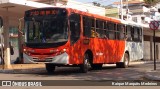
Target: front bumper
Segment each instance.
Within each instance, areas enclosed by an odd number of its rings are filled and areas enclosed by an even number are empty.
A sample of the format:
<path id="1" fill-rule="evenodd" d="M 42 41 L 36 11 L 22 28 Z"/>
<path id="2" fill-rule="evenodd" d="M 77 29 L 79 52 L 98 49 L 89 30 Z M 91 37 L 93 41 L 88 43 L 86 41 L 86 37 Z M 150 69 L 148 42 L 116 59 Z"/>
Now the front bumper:
<path id="1" fill-rule="evenodd" d="M 64 53 L 63 53 L 59 55 L 52 57 L 46 57 L 45 59 L 41 60 L 40 60 L 37 58 L 30 56 L 26 55 L 28 54 L 23 53 L 23 59 L 24 57 L 23 62 L 26 63 L 48 63 L 61 64 L 65 64 L 63 65 L 68 64 L 69 64 L 69 56 L 66 52 Z"/>

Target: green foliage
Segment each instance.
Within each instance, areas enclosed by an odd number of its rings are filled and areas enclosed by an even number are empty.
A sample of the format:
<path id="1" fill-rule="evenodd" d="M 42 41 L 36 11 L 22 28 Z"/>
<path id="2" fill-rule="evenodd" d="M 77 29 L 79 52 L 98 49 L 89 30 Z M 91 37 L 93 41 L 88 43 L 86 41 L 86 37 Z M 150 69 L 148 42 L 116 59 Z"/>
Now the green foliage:
<path id="1" fill-rule="evenodd" d="M 97 2 L 92 2 L 94 6 L 101 6 L 101 4 Z"/>
<path id="2" fill-rule="evenodd" d="M 151 6 L 157 4 L 159 1 L 160 3 L 160 0 L 144 0 L 146 4 L 150 5 Z"/>

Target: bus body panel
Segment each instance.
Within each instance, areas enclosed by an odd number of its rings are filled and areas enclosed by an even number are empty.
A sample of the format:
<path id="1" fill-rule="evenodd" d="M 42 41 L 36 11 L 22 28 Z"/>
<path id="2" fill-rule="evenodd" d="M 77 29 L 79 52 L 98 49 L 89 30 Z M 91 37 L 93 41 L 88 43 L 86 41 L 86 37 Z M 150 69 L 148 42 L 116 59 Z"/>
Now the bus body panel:
<path id="1" fill-rule="evenodd" d="M 82 64 L 83 62 L 83 57 L 84 53 L 82 49 L 81 42 L 81 40 L 78 40 L 75 44 L 71 45 L 70 44 L 69 51 L 69 64 Z"/>
<path id="2" fill-rule="evenodd" d="M 97 64 L 98 63 L 115 63 L 120 61 L 121 60 L 124 53 L 125 45 L 125 41 L 119 41 L 104 39 L 94 38 L 90 38 L 90 41 L 88 45 L 83 45 L 82 43 L 81 47 L 82 46 L 83 53 L 81 54 L 85 53 L 85 49 L 87 52 L 87 49 L 91 50 L 93 54 L 93 63 Z"/>
<path id="3" fill-rule="evenodd" d="M 143 43 L 137 42 L 126 42 L 126 50 L 129 51 L 130 59 L 130 61 L 133 61 L 138 60 L 143 58 L 143 54 L 142 56 L 143 52 Z"/>

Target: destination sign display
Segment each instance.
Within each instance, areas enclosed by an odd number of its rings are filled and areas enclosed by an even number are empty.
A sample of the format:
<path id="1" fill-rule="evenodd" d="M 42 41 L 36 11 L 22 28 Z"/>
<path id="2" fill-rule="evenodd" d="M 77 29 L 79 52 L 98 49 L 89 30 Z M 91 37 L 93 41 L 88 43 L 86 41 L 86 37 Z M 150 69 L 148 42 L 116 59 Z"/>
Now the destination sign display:
<path id="1" fill-rule="evenodd" d="M 64 10 L 60 9 L 36 9 L 38 10 L 33 10 L 27 11 L 25 16 L 27 17 L 34 16 L 39 16 L 52 15 L 56 15 L 61 14 L 62 15 L 66 14 L 66 10 L 62 9 Z"/>
<path id="2" fill-rule="evenodd" d="M 45 15 L 54 15 L 58 14 L 58 10 L 44 10 L 40 11 L 31 11 L 29 15 L 30 16 Z"/>

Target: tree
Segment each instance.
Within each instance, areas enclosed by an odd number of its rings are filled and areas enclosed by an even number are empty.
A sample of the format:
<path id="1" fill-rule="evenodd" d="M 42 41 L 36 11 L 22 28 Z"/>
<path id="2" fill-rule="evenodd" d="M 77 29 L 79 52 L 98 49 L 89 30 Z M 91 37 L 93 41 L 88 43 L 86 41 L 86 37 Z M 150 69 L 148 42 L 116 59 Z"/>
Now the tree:
<path id="1" fill-rule="evenodd" d="M 159 1 L 160 3 L 160 0 L 144 0 L 145 3 L 151 6 L 154 5 L 156 5 Z"/>
<path id="2" fill-rule="evenodd" d="M 97 2 L 92 2 L 94 6 L 101 6 L 101 4 Z"/>

